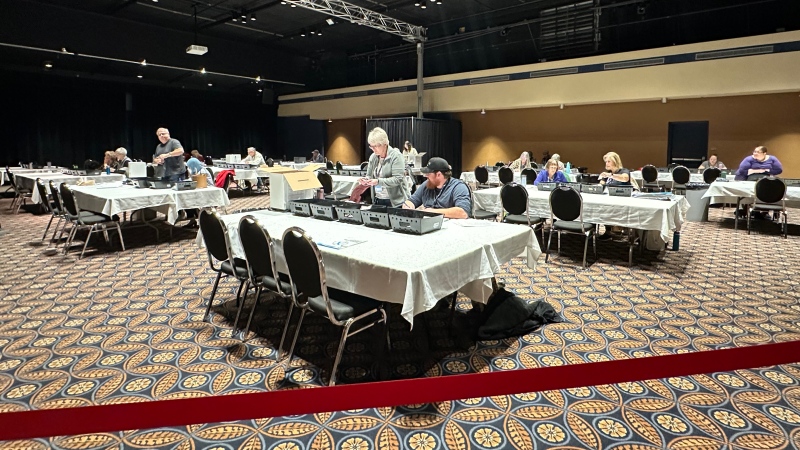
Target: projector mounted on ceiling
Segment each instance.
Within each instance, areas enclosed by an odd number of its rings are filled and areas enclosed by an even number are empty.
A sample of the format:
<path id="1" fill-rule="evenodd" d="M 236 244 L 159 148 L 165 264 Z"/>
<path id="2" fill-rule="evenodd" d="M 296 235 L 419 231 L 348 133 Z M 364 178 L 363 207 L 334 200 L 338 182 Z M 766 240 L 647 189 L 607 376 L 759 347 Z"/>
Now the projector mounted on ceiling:
<path id="1" fill-rule="evenodd" d="M 196 45 L 190 45 L 186 50 L 187 55 L 188 54 L 199 55 L 203 55 L 207 53 L 208 49 L 206 46 Z"/>

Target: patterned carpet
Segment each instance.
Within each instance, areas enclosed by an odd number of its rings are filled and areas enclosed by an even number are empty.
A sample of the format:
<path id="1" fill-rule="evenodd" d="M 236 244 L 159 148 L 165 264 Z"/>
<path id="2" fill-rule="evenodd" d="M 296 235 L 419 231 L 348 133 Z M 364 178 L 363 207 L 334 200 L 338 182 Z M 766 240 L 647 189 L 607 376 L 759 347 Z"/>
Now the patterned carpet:
<path id="1" fill-rule="evenodd" d="M 319 317 L 308 317 L 291 367 L 275 364 L 275 351 L 288 305 L 265 296 L 255 318 L 255 331 L 246 345 L 231 336 L 235 282 L 221 282 L 211 323 L 202 322 L 203 311 L 215 276 L 207 267 L 206 255 L 194 245 L 195 231 L 176 229 L 171 239 L 163 224 L 160 242 L 149 228 L 125 230 L 127 251 L 120 253 L 116 239 L 108 246 L 95 236 L 85 258 L 42 255 L 45 246 L 31 245 L 40 238 L 48 217 L 28 213 L 8 214 L 9 199 L 0 200 L 0 317 L 0 412 L 182 398 L 318 386 L 327 381 L 339 331 Z M 730 210 L 712 208 L 710 222 L 685 224 L 678 251 L 635 253 L 634 268 L 627 268 L 627 248 L 620 242 L 598 242 L 599 260 L 581 271 L 582 241 L 565 236 L 562 256 L 533 270 L 516 258 L 498 278 L 524 299 L 549 301 L 565 320 L 520 338 L 477 342 L 472 337 L 471 303 L 461 296 L 453 334 L 447 332 L 449 313 L 445 307 L 417 317 L 412 331 L 394 308 L 391 312 L 392 351 L 381 351 L 376 329 L 349 339 L 338 377 L 339 384 L 559 365 L 677 353 L 800 339 L 800 228 L 790 224 L 788 240 L 779 237 L 777 224 L 758 220 L 753 235 L 734 230 Z M 116 449 L 127 448 L 192 449 L 371 449 L 694 448 L 765 449 L 800 448 L 800 363 L 759 369 L 545 392 L 259 420 L 0 443 L 0 448 Z M 268 206 L 268 196 L 233 197 L 231 209 Z M 790 221 L 797 223 L 800 211 L 790 210 Z"/>

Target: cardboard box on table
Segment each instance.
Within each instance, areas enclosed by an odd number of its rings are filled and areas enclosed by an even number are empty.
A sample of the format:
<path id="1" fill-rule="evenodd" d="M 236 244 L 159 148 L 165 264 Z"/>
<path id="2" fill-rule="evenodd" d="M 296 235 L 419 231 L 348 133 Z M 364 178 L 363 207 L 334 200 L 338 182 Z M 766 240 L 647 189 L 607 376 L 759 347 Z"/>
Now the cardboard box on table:
<path id="1" fill-rule="evenodd" d="M 287 210 L 289 201 L 300 199 L 308 199 L 313 198 L 317 190 L 323 186 L 321 184 L 313 172 L 314 168 L 310 170 L 302 170 L 298 171 L 288 167 L 269 167 L 263 168 L 263 165 L 261 170 L 269 173 L 270 193 L 270 205 L 272 209 Z"/>

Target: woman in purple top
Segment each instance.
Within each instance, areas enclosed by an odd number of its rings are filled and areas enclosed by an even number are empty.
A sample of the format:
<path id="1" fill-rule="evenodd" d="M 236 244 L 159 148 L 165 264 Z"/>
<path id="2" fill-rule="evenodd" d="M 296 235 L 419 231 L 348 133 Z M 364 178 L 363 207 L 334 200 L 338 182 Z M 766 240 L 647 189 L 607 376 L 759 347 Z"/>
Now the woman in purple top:
<path id="1" fill-rule="evenodd" d="M 736 173 L 736 180 L 755 180 L 767 176 L 774 176 L 782 173 L 782 166 L 779 160 L 775 157 L 767 154 L 767 148 L 763 146 L 755 147 L 752 155 L 745 158 L 741 163 Z"/>
<path id="2" fill-rule="evenodd" d="M 537 185 L 542 182 L 568 182 L 564 174 L 558 170 L 558 161 L 551 159 L 546 163 L 545 170 L 541 170 L 534 181 L 534 185 Z"/>

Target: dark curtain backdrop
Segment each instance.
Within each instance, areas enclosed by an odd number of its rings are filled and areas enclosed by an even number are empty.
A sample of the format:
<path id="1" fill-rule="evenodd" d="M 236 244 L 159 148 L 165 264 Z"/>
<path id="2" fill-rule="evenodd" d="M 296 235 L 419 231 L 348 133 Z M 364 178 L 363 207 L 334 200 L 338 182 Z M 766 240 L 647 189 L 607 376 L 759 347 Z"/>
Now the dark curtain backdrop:
<path id="1" fill-rule="evenodd" d="M 277 130 L 276 106 L 262 105 L 259 97 L 245 98 L 211 92 L 115 84 L 97 81 L 24 74 L 0 73 L 0 94 L 7 106 L 4 123 L 0 135 L 3 144 L 0 155 L 3 164 L 16 164 L 21 161 L 65 166 L 75 164 L 82 166 L 83 161 L 90 158 L 102 161 L 104 152 L 121 146 L 127 148 L 129 156 L 136 159 L 150 160 L 157 144 L 156 129 L 162 126 L 169 128 L 172 137 L 178 139 L 187 150 L 198 149 L 202 154 L 220 157 L 227 153 L 246 154 L 247 146 L 254 146 L 266 156 L 275 153 Z"/>
<path id="2" fill-rule="evenodd" d="M 327 122 L 323 120 L 312 120 L 307 116 L 302 117 L 280 117 L 277 119 L 278 127 L 278 156 L 285 155 L 288 160 L 292 160 L 295 157 L 305 157 L 310 160 L 312 151 L 317 148 L 323 156 L 326 156 L 325 148 L 326 134 L 327 136 L 326 127 Z"/>
<path id="3" fill-rule="evenodd" d="M 423 158 L 423 164 L 427 164 L 429 157 L 441 157 L 447 160 L 453 169 L 453 174 L 456 178 L 460 177 L 462 161 L 462 131 L 461 122 L 456 120 L 420 119 L 413 117 L 402 118 L 366 119 L 366 125 L 367 135 L 374 127 L 381 127 L 388 133 L 390 144 L 394 147 L 401 148 L 406 140 L 411 142 L 418 152 L 425 152 L 426 154 Z"/>

